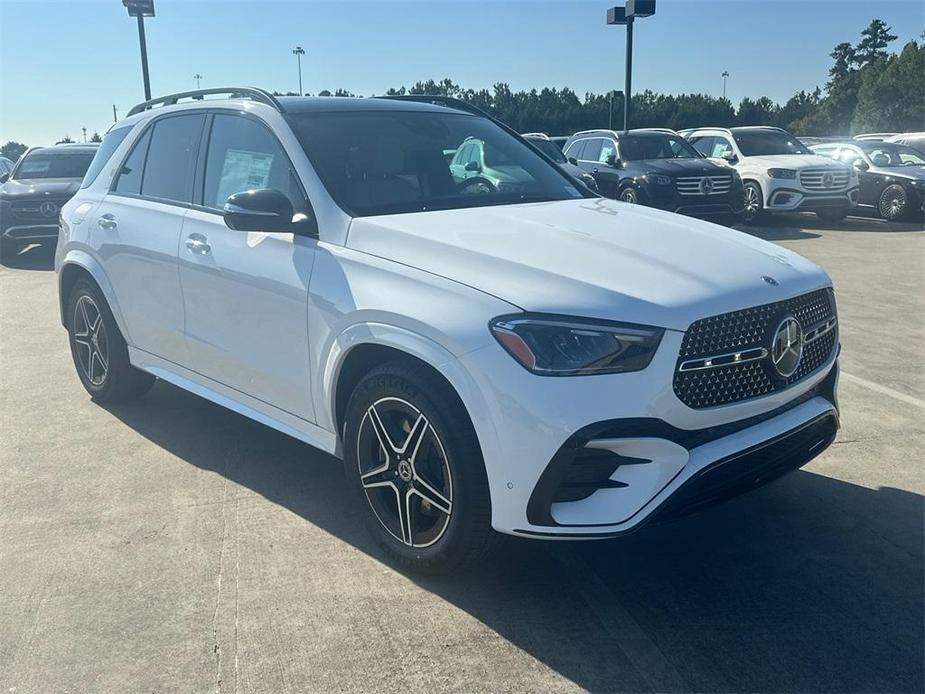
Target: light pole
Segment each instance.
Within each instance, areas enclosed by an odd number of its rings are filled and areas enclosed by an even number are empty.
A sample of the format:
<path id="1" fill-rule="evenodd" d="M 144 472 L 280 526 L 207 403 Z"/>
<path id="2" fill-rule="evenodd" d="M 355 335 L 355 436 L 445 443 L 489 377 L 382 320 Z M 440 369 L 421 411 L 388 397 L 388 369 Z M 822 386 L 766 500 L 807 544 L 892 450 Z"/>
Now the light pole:
<path id="1" fill-rule="evenodd" d="M 296 46 L 291 52 L 297 56 L 298 65 L 299 85 L 299 96 L 303 95 L 302 94 L 302 87 L 301 64 L 301 56 L 305 54 L 305 50 L 300 46 Z"/>
<path id="2" fill-rule="evenodd" d="M 723 98 L 725 101 L 726 97 L 726 83 L 727 79 L 730 75 L 731 74 L 727 71 L 723 71 L 722 73 L 723 81 Z"/>
<path id="3" fill-rule="evenodd" d="M 197 73 L 192 77 L 196 80 L 197 84 L 197 89 L 200 89 L 200 80 L 202 79 L 202 75 L 198 73 Z"/>
<path id="4" fill-rule="evenodd" d="M 632 90 L 632 53 L 633 27 L 635 18 L 649 17 L 655 13 L 656 0 L 626 0 L 625 7 L 613 7 L 607 11 L 607 25 L 626 25 L 626 61 L 624 99 L 624 118 L 623 129 L 628 130 L 630 126 Z"/>
<path id="5" fill-rule="evenodd" d="M 145 100 L 151 100 L 151 95 L 146 46 L 146 40 L 144 28 L 144 17 L 155 17 L 154 0 L 122 0 L 122 3 L 126 8 L 130 17 L 136 17 L 137 19 L 145 96 Z"/>

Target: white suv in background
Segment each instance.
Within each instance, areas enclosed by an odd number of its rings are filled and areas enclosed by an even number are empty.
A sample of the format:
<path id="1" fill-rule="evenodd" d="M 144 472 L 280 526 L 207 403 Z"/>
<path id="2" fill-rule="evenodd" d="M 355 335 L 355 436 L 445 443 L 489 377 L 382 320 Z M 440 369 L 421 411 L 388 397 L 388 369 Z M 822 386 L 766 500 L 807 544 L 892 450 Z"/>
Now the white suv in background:
<path id="1" fill-rule="evenodd" d="M 837 430 L 838 326 L 831 280 L 819 267 L 790 251 L 720 226 L 596 196 L 578 185 L 513 131 L 463 103 L 444 98 L 276 98 L 260 89 L 199 90 L 140 104 L 108 132 L 82 188 L 63 210 L 56 257 L 61 311 L 79 380 L 95 400 L 106 402 L 143 394 L 158 377 L 344 459 L 350 485 L 374 535 L 393 556 L 412 567 L 447 569 L 473 560 L 496 531 L 534 538 L 610 538 L 753 488 L 804 464 L 831 444 Z M 453 178 L 446 155 L 474 137 L 493 160 L 518 171 L 519 190 L 481 189 Z"/>
<path id="2" fill-rule="evenodd" d="M 764 213 L 813 211 L 825 222 L 836 222 L 841 220 L 857 205 L 859 188 L 857 172 L 852 168 L 813 153 L 796 138 L 783 129 L 767 126 L 727 128 L 709 127 L 679 131 L 703 156 L 735 167 L 743 180 L 745 201 L 744 220 L 750 222 L 759 219 Z"/>

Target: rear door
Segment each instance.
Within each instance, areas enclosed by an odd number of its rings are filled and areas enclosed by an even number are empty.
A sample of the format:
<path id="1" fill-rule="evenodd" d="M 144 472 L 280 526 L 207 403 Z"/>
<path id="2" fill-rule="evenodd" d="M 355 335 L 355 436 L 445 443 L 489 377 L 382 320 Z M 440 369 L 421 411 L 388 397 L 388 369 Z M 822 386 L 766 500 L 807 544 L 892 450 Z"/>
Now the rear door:
<path id="1" fill-rule="evenodd" d="M 148 126 L 130 150 L 114 180 L 110 190 L 90 220 L 93 239 L 113 288 L 128 332 L 127 339 L 134 347 L 182 365 L 187 360 L 186 343 L 183 333 L 183 310 L 177 264 L 178 245 L 185 215 L 192 199 L 194 173 L 205 117 L 201 112 L 162 116 Z"/>
<path id="2" fill-rule="evenodd" d="M 185 308 L 185 331 L 193 370 L 215 381 L 308 421 L 314 421 L 311 393 L 307 320 L 308 289 L 317 241 L 288 233 L 240 232 L 227 228 L 221 212 L 229 195 L 249 189 L 274 188 L 288 196 L 296 212 L 313 214 L 284 147 L 263 122 L 247 115 L 229 112 L 212 116 L 201 163 L 196 207 L 187 213 L 179 255 L 179 269 Z"/>

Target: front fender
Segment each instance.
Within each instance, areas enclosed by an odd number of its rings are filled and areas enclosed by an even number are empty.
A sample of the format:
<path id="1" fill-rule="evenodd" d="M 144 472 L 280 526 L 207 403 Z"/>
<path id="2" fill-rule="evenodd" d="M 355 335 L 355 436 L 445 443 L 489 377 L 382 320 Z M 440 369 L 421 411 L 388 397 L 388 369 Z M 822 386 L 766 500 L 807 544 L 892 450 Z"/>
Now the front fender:
<path id="1" fill-rule="evenodd" d="M 466 409 L 477 433 L 483 452 L 497 448 L 497 436 L 484 399 L 473 378 L 455 355 L 434 340 L 402 327 L 376 322 L 355 323 L 343 330 L 333 341 L 324 360 L 319 387 L 319 398 L 316 404 L 319 425 L 336 432 L 336 401 L 337 385 L 341 370 L 349 353 L 358 346 L 368 344 L 393 348 L 423 361 L 442 374 L 458 394 Z M 341 449 L 342 443 L 338 441 L 337 456 L 342 455 Z"/>
<path id="2" fill-rule="evenodd" d="M 107 275 L 100 262 L 92 255 L 82 249 L 72 249 L 66 252 L 58 268 L 58 282 L 59 310 L 62 324 L 66 324 L 65 313 L 66 297 L 63 290 L 65 280 L 69 278 L 69 273 L 79 268 L 91 277 L 101 291 L 111 311 L 121 333 L 128 344 L 133 344 L 128 331 L 112 286 Z"/>

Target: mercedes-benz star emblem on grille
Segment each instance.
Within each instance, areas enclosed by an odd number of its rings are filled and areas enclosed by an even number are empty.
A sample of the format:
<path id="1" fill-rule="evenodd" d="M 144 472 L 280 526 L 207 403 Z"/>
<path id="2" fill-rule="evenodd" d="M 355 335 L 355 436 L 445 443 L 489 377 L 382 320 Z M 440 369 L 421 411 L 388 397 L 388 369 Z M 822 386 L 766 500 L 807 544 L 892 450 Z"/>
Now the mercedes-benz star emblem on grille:
<path id="1" fill-rule="evenodd" d="M 45 217 L 52 217 L 56 215 L 58 211 L 57 205 L 52 202 L 45 201 L 41 203 L 39 207 L 39 212 Z"/>
<path id="2" fill-rule="evenodd" d="M 701 181 L 700 186 L 700 190 L 703 195 L 710 195 L 713 189 L 713 184 L 712 180 L 708 177 L 704 177 Z"/>
<path id="3" fill-rule="evenodd" d="M 832 188 L 834 184 L 834 175 L 830 172 L 826 172 L 822 177 L 822 184 L 824 188 Z"/>
<path id="4" fill-rule="evenodd" d="M 768 276 L 762 276 L 763 281 L 764 281 L 768 284 L 774 286 L 778 286 L 778 282 L 775 278 Z"/>
<path id="5" fill-rule="evenodd" d="M 792 316 L 787 316 L 777 328 L 772 339 L 770 354 L 775 369 L 783 378 L 788 378 L 797 371 L 802 357 L 803 349 L 803 333 L 801 324 Z"/>

